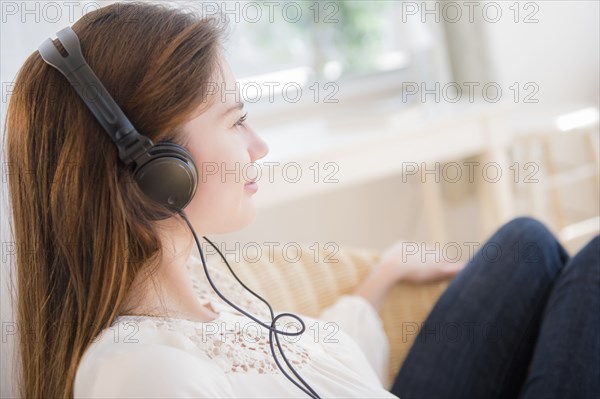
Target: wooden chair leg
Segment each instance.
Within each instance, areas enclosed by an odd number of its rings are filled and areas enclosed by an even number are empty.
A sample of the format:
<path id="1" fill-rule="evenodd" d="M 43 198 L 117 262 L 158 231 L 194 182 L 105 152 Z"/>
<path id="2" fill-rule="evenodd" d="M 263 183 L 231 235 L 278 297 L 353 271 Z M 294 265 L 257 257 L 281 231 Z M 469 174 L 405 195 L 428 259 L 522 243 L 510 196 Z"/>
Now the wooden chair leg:
<path id="1" fill-rule="evenodd" d="M 434 178 L 427 176 L 421 183 L 421 189 L 423 197 L 424 208 L 427 213 L 428 233 L 430 241 L 437 242 L 445 242 L 446 238 L 446 231 L 444 205 L 443 194 L 442 189 L 443 179 L 440 178 L 440 183 L 436 182 Z"/>

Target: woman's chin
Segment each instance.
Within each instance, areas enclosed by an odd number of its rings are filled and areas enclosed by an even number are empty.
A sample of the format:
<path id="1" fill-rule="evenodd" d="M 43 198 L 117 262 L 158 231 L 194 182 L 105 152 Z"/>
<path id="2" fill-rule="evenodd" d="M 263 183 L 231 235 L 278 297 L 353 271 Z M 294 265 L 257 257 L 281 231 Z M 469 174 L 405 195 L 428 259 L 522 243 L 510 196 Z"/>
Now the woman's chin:
<path id="1" fill-rule="evenodd" d="M 256 216 L 256 209 L 254 205 L 245 208 L 243 213 L 238 215 L 238 217 L 234 220 L 223 221 L 223 223 L 220 223 L 215 229 L 211 229 L 214 234 L 225 234 L 234 233 L 245 228 L 253 222 Z"/>
<path id="2" fill-rule="evenodd" d="M 251 207 L 248 208 L 250 208 L 245 215 L 245 216 L 241 224 L 236 230 L 240 230 L 246 227 L 252 223 L 256 217 L 257 212 L 256 207 L 253 201 L 251 201 L 252 203 Z"/>

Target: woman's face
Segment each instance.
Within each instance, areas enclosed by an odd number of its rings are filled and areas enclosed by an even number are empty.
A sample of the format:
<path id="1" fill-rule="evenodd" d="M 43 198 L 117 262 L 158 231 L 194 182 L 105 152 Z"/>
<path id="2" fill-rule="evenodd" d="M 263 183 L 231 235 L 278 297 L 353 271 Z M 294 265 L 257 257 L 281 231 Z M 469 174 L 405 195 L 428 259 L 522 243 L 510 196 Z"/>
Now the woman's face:
<path id="1" fill-rule="evenodd" d="M 195 229 L 202 235 L 226 233 L 238 230 L 248 225 L 255 215 L 256 211 L 253 199 L 254 191 L 244 185 L 257 177 L 256 168 L 252 163 L 264 157 L 268 152 L 268 145 L 252 129 L 247 121 L 243 120 L 245 113 L 233 74 L 227 61 L 222 57 L 223 76 L 214 84 L 216 91 L 214 103 L 200 115 L 189 121 L 183 127 L 183 133 L 188 139 L 188 149 L 193 157 L 198 171 L 198 186 L 195 196 L 185 209 L 187 215 Z"/>

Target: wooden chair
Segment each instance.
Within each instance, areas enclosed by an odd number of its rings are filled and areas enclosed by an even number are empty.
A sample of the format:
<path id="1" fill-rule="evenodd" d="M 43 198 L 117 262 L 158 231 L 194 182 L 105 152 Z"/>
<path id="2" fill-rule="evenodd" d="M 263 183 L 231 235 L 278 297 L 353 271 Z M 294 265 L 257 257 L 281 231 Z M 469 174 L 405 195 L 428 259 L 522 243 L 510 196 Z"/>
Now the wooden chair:
<path id="1" fill-rule="evenodd" d="M 316 251 L 310 244 L 300 244 L 302 254 L 298 262 L 289 263 L 280 255 L 275 254 L 273 262 L 265 258 L 253 263 L 243 261 L 236 264 L 230 263 L 235 272 L 246 285 L 269 301 L 275 309 L 284 309 L 313 317 L 319 316 L 320 310 L 334 303 L 339 295 L 352 293 L 379 259 L 379 251 L 365 248 L 339 248 L 335 254 L 322 249 Z M 399 283 L 390 292 L 379 314 L 382 320 L 390 347 L 390 355 L 386 388 L 389 389 L 416 336 L 414 325 L 420 326 L 447 285 L 448 281 L 418 285 Z"/>

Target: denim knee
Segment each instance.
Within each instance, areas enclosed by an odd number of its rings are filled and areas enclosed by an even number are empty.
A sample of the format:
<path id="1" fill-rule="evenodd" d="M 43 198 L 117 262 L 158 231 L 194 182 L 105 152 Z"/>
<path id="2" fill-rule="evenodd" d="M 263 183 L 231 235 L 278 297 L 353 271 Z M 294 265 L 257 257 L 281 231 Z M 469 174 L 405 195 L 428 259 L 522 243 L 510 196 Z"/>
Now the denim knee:
<path id="1" fill-rule="evenodd" d="M 556 238 L 546 225 L 537 219 L 527 216 L 522 216 L 514 218 L 505 224 L 498 230 L 497 234 L 501 236 L 508 236 L 510 240 L 514 241 L 514 245 L 520 245 L 521 248 L 525 248 L 528 246 L 532 249 L 545 251 L 546 250 L 555 251 L 557 249 L 564 261 L 566 261 L 566 252 L 560 245 Z"/>
<path id="2" fill-rule="evenodd" d="M 521 216 L 512 219 L 499 228 L 490 240 L 491 244 L 497 246 L 507 253 L 508 257 L 504 258 L 505 261 L 524 266 L 535 264 L 542 264 L 551 276 L 555 276 L 570 257 L 547 226 L 538 220 L 534 218 L 526 216 Z"/>
<path id="3" fill-rule="evenodd" d="M 546 238 L 554 238 L 553 234 L 550 231 L 547 226 L 540 221 L 532 217 L 526 216 L 520 216 L 512 219 L 506 223 L 502 226 L 501 230 L 507 229 L 513 231 L 521 233 L 527 237 L 536 237 L 542 240 Z"/>
<path id="4" fill-rule="evenodd" d="M 589 279 L 599 280 L 600 276 L 600 235 L 597 235 L 592 239 L 572 258 L 571 262 L 578 264 L 578 268 L 582 270 L 581 272 Z"/>
<path id="5" fill-rule="evenodd" d="M 598 264 L 600 259 L 600 235 L 597 235 L 592 239 L 581 249 L 580 254 L 590 260 L 590 262 L 594 264 Z"/>

